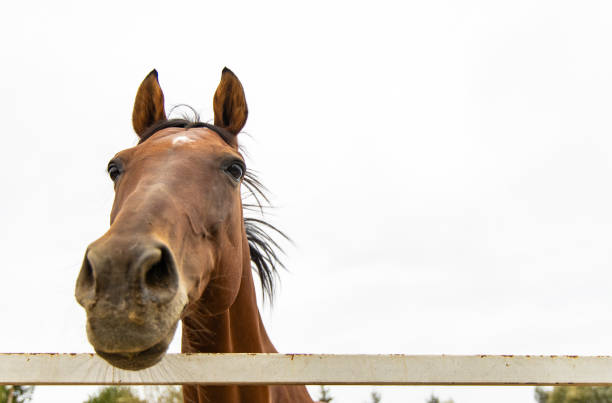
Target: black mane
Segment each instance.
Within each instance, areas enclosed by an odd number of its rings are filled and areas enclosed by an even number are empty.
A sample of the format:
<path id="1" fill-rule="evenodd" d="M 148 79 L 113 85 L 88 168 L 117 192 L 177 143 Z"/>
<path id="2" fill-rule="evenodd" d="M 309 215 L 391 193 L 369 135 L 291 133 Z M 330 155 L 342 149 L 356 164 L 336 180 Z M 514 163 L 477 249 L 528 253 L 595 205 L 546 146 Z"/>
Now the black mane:
<path id="1" fill-rule="evenodd" d="M 268 297 L 272 303 L 278 277 L 278 268 L 285 268 L 280 258 L 283 250 L 269 233 L 275 233 L 285 239 L 290 240 L 284 233 L 271 224 L 260 218 L 244 217 L 244 225 L 250 251 L 251 265 L 253 269 L 259 276 L 264 297 Z M 194 114 L 194 119 L 170 119 L 157 122 L 150 126 L 140 137 L 139 144 L 143 143 L 155 133 L 166 128 L 207 128 L 218 134 L 228 145 L 232 145 L 235 136 L 223 128 L 207 123 L 199 121 L 199 115 L 190 108 Z M 264 208 L 269 206 L 269 200 L 266 195 L 267 189 L 261 183 L 255 173 L 247 169 L 243 179 L 243 184 L 254 200 L 253 204 L 243 204 L 243 209 L 248 210 L 256 209 L 263 214 Z"/>

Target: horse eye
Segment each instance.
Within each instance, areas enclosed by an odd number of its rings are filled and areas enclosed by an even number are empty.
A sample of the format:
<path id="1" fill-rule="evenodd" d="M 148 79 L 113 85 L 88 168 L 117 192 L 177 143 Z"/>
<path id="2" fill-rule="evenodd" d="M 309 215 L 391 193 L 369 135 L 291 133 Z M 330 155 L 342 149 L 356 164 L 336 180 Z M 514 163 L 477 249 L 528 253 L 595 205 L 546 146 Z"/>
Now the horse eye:
<path id="1" fill-rule="evenodd" d="M 116 181 L 121 172 L 118 166 L 114 164 L 109 164 L 108 169 L 108 173 L 110 177 L 113 182 Z"/>
<path id="2" fill-rule="evenodd" d="M 226 170 L 226 172 L 228 172 L 234 180 L 239 181 L 242 179 L 244 172 L 244 168 L 240 163 L 236 162 L 233 162 Z"/>

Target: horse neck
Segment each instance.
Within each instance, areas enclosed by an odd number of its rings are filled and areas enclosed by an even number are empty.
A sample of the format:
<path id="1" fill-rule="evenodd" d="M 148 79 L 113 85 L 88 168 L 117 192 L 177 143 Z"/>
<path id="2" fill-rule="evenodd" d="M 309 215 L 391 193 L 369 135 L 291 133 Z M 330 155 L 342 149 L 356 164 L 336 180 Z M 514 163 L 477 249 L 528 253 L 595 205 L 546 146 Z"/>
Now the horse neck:
<path id="1" fill-rule="evenodd" d="M 228 310 L 213 316 L 205 315 L 206 309 L 204 303 L 199 301 L 195 304 L 202 304 L 200 309 L 196 308 L 187 316 L 183 319 L 182 352 L 231 353 L 251 352 L 256 353 L 267 353 L 276 352 L 266 333 L 257 305 L 256 292 L 251 268 L 249 247 L 246 235 L 243 229 L 242 252 L 242 274 L 240 287 L 236 298 Z"/>
<path id="2" fill-rule="evenodd" d="M 251 269 L 249 248 L 245 233 L 243 231 L 243 244 L 242 277 L 238 294 L 232 306 L 226 311 L 214 316 L 207 316 L 203 314 L 206 310 L 203 302 L 200 309 L 196 308 L 193 312 L 183 319 L 182 334 L 182 351 L 189 353 L 203 352 L 208 353 L 242 353 L 246 352 L 261 353 L 276 352 L 268 337 L 263 325 L 257 305 L 255 288 Z M 183 385 L 184 401 L 190 403 L 204 402 L 227 403 L 268 403 L 272 401 L 272 396 L 270 388 L 266 386 L 203 386 Z"/>
<path id="3" fill-rule="evenodd" d="M 238 294 L 233 304 L 227 311 L 215 316 L 206 316 L 204 302 L 201 307 L 183 319 L 182 351 L 188 353 L 204 352 L 209 353 L 275 353 L 276 350 L 269 339 L 261 319 L 257 304 L 255 287 L 251 268 L 249 246 L 243 230 L 243 246 L 242 277 Z M 267 403 L 276 402 L 313 403 L 305 387 L 297 385 L 255 386 L 205 386 L 183 385 L 184 401 L 188 403 Z"/>

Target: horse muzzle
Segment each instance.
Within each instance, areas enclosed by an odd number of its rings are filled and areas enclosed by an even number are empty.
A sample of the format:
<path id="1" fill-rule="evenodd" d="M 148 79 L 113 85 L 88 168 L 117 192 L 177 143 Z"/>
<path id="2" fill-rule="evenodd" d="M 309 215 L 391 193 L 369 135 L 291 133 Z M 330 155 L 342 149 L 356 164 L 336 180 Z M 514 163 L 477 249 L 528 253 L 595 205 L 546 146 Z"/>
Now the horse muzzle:
<path id="1" fill-rule="evenodd" d="M 162 243 L 152 240 L 124 239 L 107 235 L 89 245 L 76 285 L 75 295 L 78 302 L 85 308 L 87 315 L 87 335 L 90 342 L 99 355 L 113 365 L 125 369 L 135 370 L 152 366 L 163 357 L 174 335 L 180 315 L 187 302 L 187 295 L 179 285 L 179 277 L 175 261 L 169 248 Z"/>

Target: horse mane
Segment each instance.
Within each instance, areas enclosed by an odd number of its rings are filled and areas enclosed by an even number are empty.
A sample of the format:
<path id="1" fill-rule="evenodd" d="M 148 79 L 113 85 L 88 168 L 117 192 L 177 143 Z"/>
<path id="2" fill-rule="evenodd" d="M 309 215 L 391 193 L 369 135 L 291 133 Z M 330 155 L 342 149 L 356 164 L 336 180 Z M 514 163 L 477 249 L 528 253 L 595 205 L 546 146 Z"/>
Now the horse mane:
<path id="1" fill-rule="evenodd" d="M 250 252 L 251 266 L 259 277 L 264 298 L 268 297 L 269 301 L 273 303 L 279 268 L 286 268 L 279 257 L 283 254 L 283 249 L 275 240 L 271 234 L 275 234 L 289 241 L 291 240 L 280 230 L 262 218 L 247 217 L 243 215 L 243 221 Z M 207 128 L 218 134 L 228 145 L 232 145 L 233 134 L 222 128 L 209 123 L 201 122 L 197 113 L 193 108 L 181 104 L 191 110 L 193 116 L 159 121 L 147 128 L 140 137 L 138 144 L 143 143 L 155 133 L 166 128 Z M 268 190 L 259 180 L 255 172 L 247 169 L 242 183 L 250 194 L 242 196 L 244 201 L 249 195 L 253 197 L 254 203 L 243 203 L 243 210 L 248 211 L 258 210 L 263 218 L 265 208 L 270 207 L 270 202 L 267 196 Z"/>

